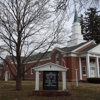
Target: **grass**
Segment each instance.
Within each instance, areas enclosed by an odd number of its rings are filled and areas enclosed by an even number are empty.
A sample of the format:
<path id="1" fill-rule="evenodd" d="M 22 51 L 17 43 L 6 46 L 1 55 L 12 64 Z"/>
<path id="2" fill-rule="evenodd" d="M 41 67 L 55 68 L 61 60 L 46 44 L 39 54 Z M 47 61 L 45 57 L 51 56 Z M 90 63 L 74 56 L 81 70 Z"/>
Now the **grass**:
<path id="1" fill-rule="evenodd" d="M 100 84 L 95 84 L 85 83 L 79 82 L 79 86 L 77 87 L 75 86 L 75 82 L 67 82 L 66 85 L 67 83 L 67 87 L 68 91 L 72 94 L 70 97 L 65 97 L 67 96 L 63 97 L 39 97 L 31 96 L 32 92 L 33 89 L 34 91 L 35 86 L 35 82 L 33 81 L 22 81 L 22 88 L 24 88 L 20 91 L 16 91 L 15 88 L 15 81 L 3 82 L 5 81 L 0 81 L 0 100 L 99 100 L 100 98 Z M 62 87 L 61 82 L 59 82 L 59 89 L 63 88 Z M 42 90 L 42 82 L 40 82 L 40 90 Z"/>

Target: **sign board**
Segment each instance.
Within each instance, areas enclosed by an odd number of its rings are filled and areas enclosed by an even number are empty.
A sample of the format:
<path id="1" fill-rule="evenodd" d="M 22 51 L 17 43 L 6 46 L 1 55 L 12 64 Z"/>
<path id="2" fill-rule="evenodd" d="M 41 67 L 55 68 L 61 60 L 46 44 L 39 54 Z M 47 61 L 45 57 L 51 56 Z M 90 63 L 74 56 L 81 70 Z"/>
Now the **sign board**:
<path id="1" fill-rule="evenodd" d="M 43 89 L 46 90 L 58 90 L 58 71 L 43 71 Z"/>

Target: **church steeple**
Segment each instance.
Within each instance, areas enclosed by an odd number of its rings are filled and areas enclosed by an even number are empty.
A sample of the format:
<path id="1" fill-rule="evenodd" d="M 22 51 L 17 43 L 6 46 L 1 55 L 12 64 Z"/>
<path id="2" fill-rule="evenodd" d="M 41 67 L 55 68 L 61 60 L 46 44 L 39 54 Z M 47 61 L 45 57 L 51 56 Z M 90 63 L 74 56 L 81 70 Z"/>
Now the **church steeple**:
<path id="1" fill-rule="evenodd" d="M 74 19 L 74 23 L 77 22 L 79 22 L 78 17 L 77 11 L 75 7 L 75 12 Z"/>
<path id="2" fill-rule="evenodd" d="M 87 42 L 84 40 L 83 39 L 83 35 L 81 33 L 81 27 L 80 23 L 78 19 L 78 15 L 76 10 L 75 8 L 74 21 L 72 27 L 72 34 L 71 39 L 68 43 L 68 47 L 75 46 L 83 42 Z"/>

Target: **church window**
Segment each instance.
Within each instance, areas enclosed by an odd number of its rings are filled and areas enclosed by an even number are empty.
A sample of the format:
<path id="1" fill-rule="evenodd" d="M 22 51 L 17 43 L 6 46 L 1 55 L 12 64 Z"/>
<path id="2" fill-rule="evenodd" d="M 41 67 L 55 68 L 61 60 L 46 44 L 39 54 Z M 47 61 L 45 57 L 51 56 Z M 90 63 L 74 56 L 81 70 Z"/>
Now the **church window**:
<path id="1" fill-rule="evenodd" d="M 31 67 L 31 73 L 32 75 L 34 71 L 34 67 Z"/>
<path id="2" fill-rule="evenodd" d="M 25 72 L 27 70 L 27 66 L 25 66 Z M 24 73 L 27 74 L 27 72 Z"/>
<path id="3" fill-rule="evenodd" d="M 86 75 L 86 66 L 83 66 L 83 75 Z"/>
<path id="4" fill-rule="evenodd" d="M 55 61 L 56 59 L 56 64 L 59 64 L 59 54 L 56 54 Z"/>

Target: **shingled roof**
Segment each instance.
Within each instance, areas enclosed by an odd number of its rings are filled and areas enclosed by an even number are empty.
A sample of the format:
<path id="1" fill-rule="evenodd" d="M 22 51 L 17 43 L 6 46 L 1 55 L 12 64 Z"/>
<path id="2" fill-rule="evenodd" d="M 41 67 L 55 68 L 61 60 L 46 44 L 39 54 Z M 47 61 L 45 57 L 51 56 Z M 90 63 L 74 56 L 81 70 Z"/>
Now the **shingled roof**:
<path id="1" fill-rule="evenodd" d="M 45 59 L 49 58 L 52 52 L 50 51 L 46 53 L 45 52 L 44 56 L 43 55 L 43 54 L 44 53 L 39 53 L 35 55 L 33 55 L 27 58 L 26 62 L 30 61 L 34 61 L 39 60 L 42 56 L 44 57 L 43 58 L 41 59 Z"/>
<path id="2" fill-rule="evenodd" d="M 45 53 L 39 53 L 34 55 L 32 55 L 25 60 L 26 62 L 37 61 L 38 60 L 43 56 L 42 60 L 43 59 L 47 59 L 51 57 L 52 53 L 52 51 L 48 51 L 47 53 L 43 54 Z M 88 42 L 84 42 L 80 44 L 75 46 L 69 47 L 59 48 L 57 49 L 63 52 L 68 53 L 69 53 L 74 50 L 78 48 L 87 43 Z M 88 51 L 93 48 L 97 46 L 97 43 L 96 45 L 92 45 L 81 51 L 82 52 Z M 25 57 L 22 57 L 22 61 L 24 58 Z M 10 57 L 9 57 L 10 59 L 12 58 Z M 44 56 L 42 55 L 44 54 Z"/>
<path id="3" fill-rule="evenodd" d="M 79 47 L 85 44 L 86 43 L 88 42 L 83 42 L 85 43 L 82 43 L 76 46 L 70 47 L 58 48 L 59 49 L 62 51 L 64 51 L 66 53 L 70 52 Z M 39 59 L 40 59 L 43 54 L 44 53 L 38 53 L 38 54 L 30 56 L 26 61 L 35 61 Z M 51 57 L 52 51 L 50 51 L 46 53 L 42 59 L 46 59 Z"/>
<path id="4" fill-rule="evenodd" d="M 87 43 L 88 42 L 83 42 L 85 43 L 82 43 L 78 45 L 70 47 L 58 48 L 61 50 L 67 53 L 68 53 L 81 46 Z"/>
<path id="5" fill-rule="evenodd" d="M 81 51 L 81 52 L 85 52 L 90 50 L 98 45 L 99 44 L 94 44 L 96 45 L 92 45 L 88 47 Z"/>
<path id="6" fill-rule="evenodd" d="M 25 58 L 25 62 L 36 61 L 39 60 L 43 56 L 43 58 L 42 59 L 46 59 L 49 58 L 51 54 L 53 53 L 50 51 L 44 54 L 44 53 L 38 53 L 38 54 L 32 55 L 30 56 L 26 59 L 26 57 L 21 57 L 21 60 L 24 60 L 24 58 Z M 12 61 L 14 59 L 14 61 L 16 61 L 16 57 L 13 57 L 13 58 L 11 56 L 7 56 Z M 44 55 L 44 56 L 43 55 Z"/>

